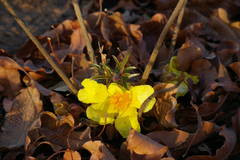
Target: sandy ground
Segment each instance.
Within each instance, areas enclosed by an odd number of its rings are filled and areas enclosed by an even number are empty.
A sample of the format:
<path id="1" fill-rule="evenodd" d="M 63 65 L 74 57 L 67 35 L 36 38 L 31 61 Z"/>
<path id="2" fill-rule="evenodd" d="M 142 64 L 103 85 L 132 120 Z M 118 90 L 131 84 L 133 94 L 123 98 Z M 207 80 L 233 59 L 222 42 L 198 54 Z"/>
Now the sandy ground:
<path id="1" fill-rule="evenodd" d="M 59 23 L 66 19 L 70 19 L 74 18 L 74 12 L 71 5 L 71 1 L 65 0 L 8 0 L 20 18 L 22 18 L 30 28 L 35 35 L 39 35 L 50 29 L 51 25 Z M 17 49 L 26 41 L 27 37 L 23 32 L 18 26 L 12 17 L 8 14 L 6 10 L 2 4 L 0 4 L 0 49 L 11 50 Z"/>

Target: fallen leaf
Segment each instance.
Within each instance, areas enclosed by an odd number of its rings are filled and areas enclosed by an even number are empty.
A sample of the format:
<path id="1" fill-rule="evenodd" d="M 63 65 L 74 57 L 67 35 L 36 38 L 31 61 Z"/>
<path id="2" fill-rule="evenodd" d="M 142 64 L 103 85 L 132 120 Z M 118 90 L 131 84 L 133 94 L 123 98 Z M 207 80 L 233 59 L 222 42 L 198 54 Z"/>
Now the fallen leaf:
<path id="1" fill-rule="evenodd" d="M 178 69 L 182 71 L 188 72 L 194 60 L 198 59 L 204 56 L 206 51 L 204 47 L 197 39 L 192 38 L 190 39 L 189 39 L 182 45 L 177 54 L 177 59 Z"/>
<path id="2" fill-rule="evenodd" d="M 101 141 L 89 141 L 83 144 L 83 148 L 87 149 L 92 155 L 91 154 L 90 160 L 116 160 L 114 156 L 112 154 L 107 148 Z"/>
<path id="3" fill-rule="evenodd" d="M 175 95 L 177 92 L 177 88 L 174 89 L 168 92 L 163 93 L 156 95 L 157 100 L 154 109 L 155 117 L 157 118 L 161 126 L 168 128 L 173 128 L 177 126 L 175 119 L 175 114 L 177 102 L 176 98 L 172 95 Z M 170 83 L 160 83 L 154 86 L 154 88 L 155 91 L 160 91 L 163 89 L 169 88 L 174 86 L 174 84 Z"/>
<path id="4" fill-rule="evenodd" d="M 20 74 L 18 70 L 23 70 L 15 61 L 10 58 L 6 57 L 4 57 L 0 56 L 0 84 L 2 88 L 0 94 L 4 96 L 8 96 L 13 97 L 18 94 L 19 91 L 22 87 L 20 76 Z"/>
<path id="5" fill-rule="evenodd" d="M 33 86 L 31 86 L 20 90 L 19 96 L 18 94 L 13 101 L 13 103 L 10 112 L 7 113 L 5 117 L 5 121 L 3 126 L 2 127 L 2 131 L 0 135 L 0 147 L 6 147 L 8 148 L 19 147 L 25 144 L 25 139 L 29 130 L 34 127 L 34 124 L 39 117 L 40 113 L 42 109 L 42 102 L 40 99 L 40 94 L 38 90 Z"/>
<path id="6" fill-rule="evenodd" d="M 165 146 L 160 144 L 146 136 L 141 134 L 134 130 L 131 130 L 129 133 L 127 140 L 127 146 L 128 150 L 130 150 L 132 154 L 131 155 L 132 159 L 139 159 L 150 160 L 158 159 L 162 158 L 167 151 L 168 151 L 168 147 Z"/>
<path id="7" fill-rule="evenodd" d="M 229 66 L 237 75 L 240 80 L 240 62 L 233 62 L 235 63 L 231 63 Z"/>
<path id="8" fill-rule="evenodd" d="M 148 134 L 146 135 L 155 141 L 163 144 L 169 147 L 170 148 L 175 148 L 183 144 L 187 141 L 190 136 L 191 135 L 187 132 L 178 129 L 174 129 L 171 131 L 165 131 L 167 130 L 159 131 L 155 131 L 151 132 Z"/>
<path id="9" fill-rule="evenodd" d="M 63 159 L 64 160 L 81 160 L 81 156 L 80 156 L 79 152 L 70 150 L 71 149 L 67 149 L 64 154 Z"/>
<path id="10" fill-rule="evenodd" d="M 233 150 L 237 142 L 237 139 L 236 134 L 232 129 L 224 127 L 219 133 L 219 135 L 224 137 L 225 139 L 225 141 L 222 147 L 216 151 L 216 155 L 213 157 L 218 160 L 223 160 L 227 159 Z"/>
<path id="11" fill-rule="evenodd" d="M 62 116 L 59 120 L 56 116 L 56 115 L 51 112 L 43 112 L 41 115 L 41 125 L 40 132 L 44 135 L 45 135 L 47 140 L 55 144 L 59 145 L 63 147 L 71 147 L 71 149 L 77 150 L 86 142 L 90 140 L 90 129 L 89 127 L 85 129 L 85 130 L 81 132 L 77 131 L 73 131 L 74 123 L 74 119 L 71 114 L 69 114 L 65 116 Z"/>

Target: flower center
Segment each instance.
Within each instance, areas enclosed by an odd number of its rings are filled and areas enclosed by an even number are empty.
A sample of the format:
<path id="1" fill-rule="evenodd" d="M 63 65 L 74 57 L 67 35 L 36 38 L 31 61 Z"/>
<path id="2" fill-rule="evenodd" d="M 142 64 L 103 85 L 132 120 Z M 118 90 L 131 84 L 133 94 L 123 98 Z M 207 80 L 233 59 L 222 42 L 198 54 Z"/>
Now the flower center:
<path id="1" fill-rule="evenodd" d="M 125 109 L 129 104 L 131 100 L 131 97 L 129 93 L 127 92 L 123 93 L 116 93 L 110 97 L 110 104 L 114 105 L 114 108 L 119 110 L 121 109 Z"/>

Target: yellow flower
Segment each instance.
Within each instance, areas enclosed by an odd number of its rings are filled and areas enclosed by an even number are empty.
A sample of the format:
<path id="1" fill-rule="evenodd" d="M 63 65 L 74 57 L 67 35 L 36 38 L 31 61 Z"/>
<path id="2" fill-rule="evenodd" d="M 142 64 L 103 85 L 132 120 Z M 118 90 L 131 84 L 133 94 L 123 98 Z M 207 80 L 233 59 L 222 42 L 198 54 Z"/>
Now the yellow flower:
<path id="1" fill-rule="evenodd" d="M 181 71 L 177 69 L 177 63 L 176 58 L 178 57 L 174 56 L 171 59 L 169 64 L 167 68 L 167 72 L 173 73 L 176 77 L 176 80 L 174 80 L 170 82 L 176 84 L 178 83 L 178 80 L 177 79 L 181 77 L 182 76 L 184 77 L 184 81 L 180 83 L 180 84 L 177 89 L 176 97 L 183 96 L 188 92 L 188 86 L 186 82 L 187 79 L 191 79 L 195 85 L 196 84 L 200 81 L 199 80 L 198 76 L 194 76 L 190 74 L 189 74 L 186 72 Z"/>
<path id="2" fill-rule="evenodd" d="M 140 127 L 137 116 L 138 116 L 137 109 L 139 109 L 144 101 L 155 91 L 151 86 L 147 85 L 143 85 L 131 87 L 130 91 L 115 83 L 111 83 L 108 87 L 93 80 L 89 79 L 86 79 L 81 82 L 84 88 L 79 90 L 78 95 L 78 99 L 83 102 L 91 105 L 87 109 L 86 113 L 88 118 L 99 123 L 100 125 L 111 124 L 115 123 L 115 127 L 123 137 L 127 137 L 128 133 L 132 128 L 140 132 Z M 148 104 L 144 111 L 145 112 L 151 110 L 156 100 L 153 98 Z"/>

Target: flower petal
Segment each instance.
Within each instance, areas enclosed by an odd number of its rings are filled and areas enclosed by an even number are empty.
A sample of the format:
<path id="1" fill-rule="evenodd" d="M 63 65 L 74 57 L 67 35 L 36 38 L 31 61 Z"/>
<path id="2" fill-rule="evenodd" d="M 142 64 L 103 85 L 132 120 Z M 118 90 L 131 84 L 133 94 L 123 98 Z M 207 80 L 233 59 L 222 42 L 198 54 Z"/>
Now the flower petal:
<path id="1" fill-rule="evenodd" d="M 140 126 L 138 121 L 137 116 L 135 116 L 121 117 L 119 116 L 115 121 L 115 127 L 124 138 L 126 138 L 128 136 L 129 132 L 131 129 L 135 129 L 136 131 L 140 132 Z"/>
<path id="2" fill-rule="evenodd" d="M 130 90 L 132 93 L 132 102 L 130 106 L 130 107 L 139 108 L 140 108 L 142 104 L 148 97 L 154 93 L 154 89 L 149 85 L 139 85 L 141 86 L 136 86 L 131 88 Z M 156 100 L 155 99 L 154 97 L 148 104 L 145 109 L 144 112 L 149 111 L 153 106 Z"/>
<path id="3" fill-rule="evenodd" d="M 111 83 L 108 87 L 108 92 L 109 96 L 114 95 L 117 91 L 119 93 L 123 93 L 123 88 L 116 83 Z"/>
<path id="4" fill-rule="evenodd" d="M 97 122 L 101 125 L 110 124 L 114 122 L 114 119 L 116 114 L 110 114 L 105 111 L 107 110 L 104 110 L 104 103 L 100 104 L 93 104 L 88 107 L 86 111 L 87 117 L 92 120 Z"/>
<path id="5" fill-rule="evenodd" d="M 104 102 L 108 95 L 107 88 L 105 85 L 98 83 L 96 81 L 89 79 L 84 79 L 81 84 L 85 87 L 84 88 L 79 90 L 78 93 L 78 99 L 83 102 L 86 103 L 99 103 Z"/>

